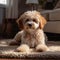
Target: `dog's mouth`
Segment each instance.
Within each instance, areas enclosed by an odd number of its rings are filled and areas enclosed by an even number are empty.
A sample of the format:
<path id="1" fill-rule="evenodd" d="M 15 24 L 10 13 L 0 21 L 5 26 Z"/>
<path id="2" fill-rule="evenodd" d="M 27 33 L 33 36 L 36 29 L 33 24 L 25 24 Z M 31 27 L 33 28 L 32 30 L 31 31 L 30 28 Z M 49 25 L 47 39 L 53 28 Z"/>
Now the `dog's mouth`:
<path id="1" fill-rule="evenodd" d="M 30 30 L 34 30 L 35 28 L 31 26 L 27 26 L 26 29 Z"/>
<path id="2" fill-rule="evenodd" d="M 36 30 L 32 28 L 27 27 L 29 28 L 24 29 L 29 32 L 34 32 Z"/>

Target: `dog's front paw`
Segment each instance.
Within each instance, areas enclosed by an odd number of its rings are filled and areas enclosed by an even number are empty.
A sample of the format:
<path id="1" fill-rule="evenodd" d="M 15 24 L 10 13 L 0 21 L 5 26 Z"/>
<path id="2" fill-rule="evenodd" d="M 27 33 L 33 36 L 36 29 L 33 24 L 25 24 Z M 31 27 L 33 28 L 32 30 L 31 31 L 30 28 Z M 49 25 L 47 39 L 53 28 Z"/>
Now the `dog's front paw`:
<path id="1" fill-rule="evenodd" d="M 24 52 L 29 53 L 30 51 L 30 49 L 28 45 L 24 44 L 20 45 L 16 50 L 18 52 Z"/>
<path id="2" fill-rule="evenodd" d="M 39 52 L 49 51 L 49 49 L 46 45 L 40 44 L 36 47 L 36 51 Z"/>

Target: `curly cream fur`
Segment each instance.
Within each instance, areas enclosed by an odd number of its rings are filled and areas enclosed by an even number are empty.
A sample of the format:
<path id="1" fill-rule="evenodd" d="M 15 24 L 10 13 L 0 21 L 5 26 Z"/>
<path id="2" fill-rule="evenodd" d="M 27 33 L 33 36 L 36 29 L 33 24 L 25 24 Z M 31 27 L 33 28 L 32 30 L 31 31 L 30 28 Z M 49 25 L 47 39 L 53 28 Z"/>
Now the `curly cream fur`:
<path id="1" fill-rule="evenodd" d="M 14 39 L 13 38 L 13 42 L 18 44 L 18 42 L 19 44 L 21 40 L 21 45 L 16 49 L 22 52 L 26 52 L 31 51 L 28 49 L 33 48 L 37 51 L 48 51 L 48 48 L 45 43 L 45 39 L 44 35 L 43 28 L 46 23 L 46 19 L 45 21 L 44 17 L 40 16 L 42 15 L 38 13 L 40 12 L 34 11 L 28 11 L 23 14 L 21 16 L 17 21 L 18 24 L 21 29 L 20 25 L 21 27 L 20 23 L 22 23 L 22 28 L 23 30 L 17 33 Z M 29 27 L 28 24 L 31 24 L 32 26 L 33 27 Z M 29 21 L 27 22 L 24 21 L 27 19 L 29 19 Z M 34 22 L 33 19 L 37 20 Z M 26 44 L 25 46 L 23 45 Z M 37 21 L 37 22 L 36 23 L 36 21 Z M 37 25 L 37 26 L 36 27 L 36 25 Z M 11 41 L 11 43 L 12 43 L 12 42 Z"/>

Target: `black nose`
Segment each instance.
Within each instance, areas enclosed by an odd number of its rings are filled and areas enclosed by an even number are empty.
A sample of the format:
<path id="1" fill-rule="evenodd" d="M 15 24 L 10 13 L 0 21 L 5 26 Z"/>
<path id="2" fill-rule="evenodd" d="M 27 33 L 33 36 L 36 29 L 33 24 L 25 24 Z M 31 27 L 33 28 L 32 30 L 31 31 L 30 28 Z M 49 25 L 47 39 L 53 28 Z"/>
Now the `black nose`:
<path id="1" fill-rule="evenodd" d="M 28 24 L 29 27 L 33 26 L 31 25 L 33 24 Z"/>

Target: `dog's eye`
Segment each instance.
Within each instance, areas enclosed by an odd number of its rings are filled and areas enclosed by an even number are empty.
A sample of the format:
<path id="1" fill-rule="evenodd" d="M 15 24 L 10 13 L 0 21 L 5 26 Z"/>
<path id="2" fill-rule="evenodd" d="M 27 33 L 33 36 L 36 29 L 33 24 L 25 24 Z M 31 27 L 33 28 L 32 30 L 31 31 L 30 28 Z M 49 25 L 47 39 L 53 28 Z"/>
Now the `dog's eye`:
<path id="1" fill-rule="evenodd" d="M 33 21 L 37 23 L 37 22 L 34 18 Z"/>
<path id="2" fill-rule="evenodd" d="M 30 20 L 28 19 L 25 21 L 28 22 Z"/>

